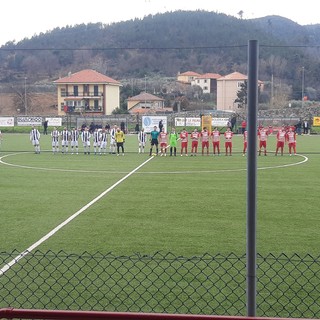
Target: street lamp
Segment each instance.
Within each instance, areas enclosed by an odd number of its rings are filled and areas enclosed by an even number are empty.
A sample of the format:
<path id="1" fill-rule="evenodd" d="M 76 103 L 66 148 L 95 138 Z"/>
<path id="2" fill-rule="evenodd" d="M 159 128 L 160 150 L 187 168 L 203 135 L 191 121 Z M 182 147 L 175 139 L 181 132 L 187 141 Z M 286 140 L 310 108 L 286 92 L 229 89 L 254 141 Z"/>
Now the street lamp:
<path id="1" fill-rule="evenodd" d="M 25 77 L 24 80 L 24 103 L 25 111 L 25 115 L 27 115 L 27 77 Z"/>

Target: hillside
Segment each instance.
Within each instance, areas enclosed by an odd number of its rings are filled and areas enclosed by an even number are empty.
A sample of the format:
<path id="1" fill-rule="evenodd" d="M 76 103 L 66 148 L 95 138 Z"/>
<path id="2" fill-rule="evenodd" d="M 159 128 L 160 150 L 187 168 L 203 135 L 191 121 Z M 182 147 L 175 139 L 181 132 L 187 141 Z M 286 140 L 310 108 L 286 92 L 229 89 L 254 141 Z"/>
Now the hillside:
<path id="1" fill-rule="evenodd" d="M 236 71 L 246 74 L 247 66 L 247 48 L 248 40 L 255 39 L 259 41 L 260 49 L 259 79 L 265 82 L 267 88 L 273 78 L 275 89 L 284 91 L 290 99 L 301 99 L 302 66 L 304 71 L 304 85 L 312 94 L 313 99 L 320 99 L 320 58 L 317 47 L 320 43 L 320 25 L 302 26 L 288 19 L 277 16 L 270 16 L 258 19 L 244 20 L 223 14 L 203 11 L 177 11 L 106 25 L 100 23 L 79 25 L 71 27 L 58 28 L 16 43 L 10 42 L 0 48 L 0 84 L 5 88 L 16 84 L 21 85 L 26 76 L 29 84 L 37 84 L 50 83 L 61 76 L 87 68 L 92 68 L 115 79 L 129 83 L 136 79 L 176 77 L 177 73 L 190 70 L 201 73 L 212 72 L 224 75 Z"/>
<path id="2" fill-rule="evenodd" d="M 75 71 L 85 67 L 90 67 L 119 79 L 130 76 L 135 77 L 141 77 L 150 73 L 159 73 L 169 76 L 174 76 L 180 71 L 193 70 L 199 72 L 214 72 L 225 74 L 237 70 L 241 72 L 245 69 L 247 54 L 245 47 L 249 39 L 258 39 L 259 43 L 268 48 L 261 51 L 261 58 L 266 61 L 271 54 L 276 55 L 283 59 L 288 59 L 288 67 L 297 67 L 292 65 L 288 56 L 298 54 L 303 62 L 318 63 L 311 54 L 307 56 L 305 51 L 293 46 L 300 45 L 316 45 L 320 36 L 319 27 L 301 26 L 285 18 L 274 16 L 250 20 L 243 20 L 223 14 L 201 11 L 194 12 L 184 11 L 177 11 L 133 20 L 106 25 L 100 23 L 61 28 L 57 28 L 49 32 L 22 41 L 18 43 L 8 43 L 0 48 L 1 82 L 12 81 L 25 74 L 36 81 L 55 78 L 70 71 Z M 292 46 L 283 51 L 277 48 L 284 45 Z"/>

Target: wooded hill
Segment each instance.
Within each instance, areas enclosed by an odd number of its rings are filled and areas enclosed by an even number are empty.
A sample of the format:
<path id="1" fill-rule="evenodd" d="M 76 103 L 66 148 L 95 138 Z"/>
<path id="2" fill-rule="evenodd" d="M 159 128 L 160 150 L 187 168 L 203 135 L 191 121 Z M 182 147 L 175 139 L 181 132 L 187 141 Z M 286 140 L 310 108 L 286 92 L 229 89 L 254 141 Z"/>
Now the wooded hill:
<path id="1" fill-rule="evenodd" d="M 320 56 L 319 52 L 320 38 L 320 25 L 302 26 L 288 19 L 277 16 L 246 20 L 218 13 L 202 11 L 177 11 L 168 13 L 147 16 L 142 19 L 138 19 L 106 25 L 102 23 L 84 24 L 55 29 L 18 42 L 9 42 L 0 48 L 0 80 L 1 84 L 19 82 L 27 76 L 29 83 L 41 83 L 50 82 L 70 72 L 75 72 L 85 68 L 91 68 L 118 80 L 127 79 L 142 79 L 146 76 L 176 77 L 177 73 L 190 70 L 201 73 L 211 72 L 223 75 L 236 71 L 246 73 L 247 67 L 247 44 L 250 39 L 258 40 L 260 46 L 259 55 L 260 59 L 259 78 L 267 83 L 273 81 L 291 89 L 292 99 L 301 99 L 302 69 L 304 78 L 304 85 L 311 99 L 320 100 Z"/>

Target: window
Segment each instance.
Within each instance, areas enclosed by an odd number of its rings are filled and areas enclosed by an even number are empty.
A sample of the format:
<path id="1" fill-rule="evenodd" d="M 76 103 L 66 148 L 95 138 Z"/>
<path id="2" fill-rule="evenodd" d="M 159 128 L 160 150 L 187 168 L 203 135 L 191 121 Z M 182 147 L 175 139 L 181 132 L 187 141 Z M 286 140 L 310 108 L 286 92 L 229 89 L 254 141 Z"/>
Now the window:
<path id="1" fill-rule="evenodd" d="M 99 94 L 99 89 L 98 85 L 95 85 L 94 88 L 94 96 L 98 96 Z"/>
<path id="2" fill-rule="evenodd" d="M 83 87 L 83 91 L 85 96 L 87 96 L 89 93 L 89 85 L 88 84 L 84 84 Z"/>
<path id="3" fill-rule="evenodd" d="M 78 96 L 78 86 L 74 86 L 74 96 Z"/>
<path id="4" fill-rule="evenodd" d="M 60 91 L 60 96 L 62 97 L 66 97 L 66 88 L 61 88 Z"/>
<path id="5" fill-rule="evenodd" d="M 238 81 L 237 84 L 237 88 L 241 88 L 243 83 L 242 81 Z"/>

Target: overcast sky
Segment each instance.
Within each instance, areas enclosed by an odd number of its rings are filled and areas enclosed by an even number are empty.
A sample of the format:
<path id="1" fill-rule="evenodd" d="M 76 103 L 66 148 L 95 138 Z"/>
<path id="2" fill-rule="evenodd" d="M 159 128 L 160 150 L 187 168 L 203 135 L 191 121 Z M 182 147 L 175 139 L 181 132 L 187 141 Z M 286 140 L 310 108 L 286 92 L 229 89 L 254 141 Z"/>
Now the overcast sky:
<path id="1" fill-rule="evenodd" d="M 298 1 L 270 0 L 266 1 L 256 0 L 144 0 L 92 0 L 88 1 L 64 0 L 45 1 L 35 0 L 3 0 L 1 4 L 0 35 L 0 46 L 9 41 L 19 41 L 24 38 L 29 38 L 42 32 L 44 33 L 57 27 L 72 26 L 77 24 L 101 22 L 107 24 L 113 22 L 125 21 L 136 18 L 142 18 L 147 15 L 179 10 L 204 10 L 222 13 L 238 17 L 239 11 L 243 11 L 243 18 L 248 19 L 261 17 L 269 15 L 277 15 L 288 18 L 302 25 L 320 23 L 320 17 L 317 6 L 317 0 L 311 0 Z"/>

